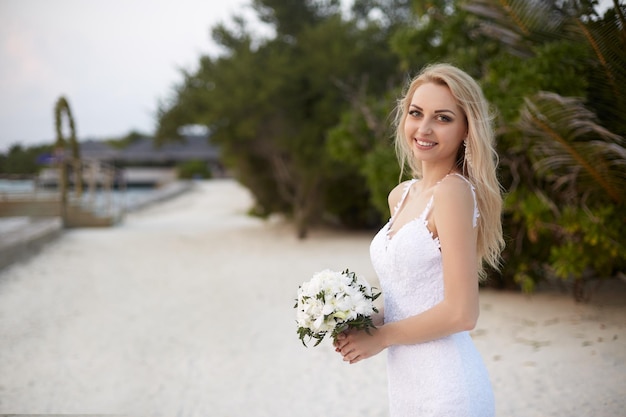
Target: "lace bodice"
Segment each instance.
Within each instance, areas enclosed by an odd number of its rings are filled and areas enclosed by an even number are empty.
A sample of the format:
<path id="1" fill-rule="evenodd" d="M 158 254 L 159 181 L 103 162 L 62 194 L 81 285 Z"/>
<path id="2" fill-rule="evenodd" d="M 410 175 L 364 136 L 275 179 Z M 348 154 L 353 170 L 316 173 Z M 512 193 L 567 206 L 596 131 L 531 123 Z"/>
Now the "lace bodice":
<path id="1" fill-rule="evenodd" d="M 385 297 L 385 322 L 394 321 L 410 316 L 418 314 L 432 307 L 443 299 L 443 274 L 439 239 L 433 236 L 428 227 L 428 215 L 433 207 L 434 201 L 434 194 L 429 200 L 424 210 L 419 216 L 405 224 L 390 237 L 390 230 L 396 217 L 406 198 L 411 187 L 417 180 L 407 181 L 401 198 L 397 204 L 390 219 L 374 238 L 370 247 L 370 253 L 373 265 L 379 277 L 384 294 L 393 294 L 393 297 Z M 479 215 L 473 186 L 463 176 L 456 174 L 449 174 L 458 176 L 468 182 L 474 197 L 474 211 L 473 224 L 476 228 Z"/>
<path id="2" fill-rule="evenodd" d="M 479 354 L 476 350 L 468 332 L 462 332 L 420 344 L 390 346 L 387 350 L 390 417 L 421 416 L 454 417 L 494 417 L 493 394 L 486 369 Z M 391 227 L 415 179 L 405 185 L 404 192 L 389 221 L 372 240 L 370 251 L 373 265 L 378 275 L 383 292 L 385 323 L 397 321 L 421 313 L 442 301 L 444 294 L 443 268 L 439 240 L 432 235 L 428 227 L 428 215 L 436 206 L 435 192 L 429 200 L 423 212 L 390 235 Z M 478 214 L 475 194 L 473 225 L 477 226 Z"/>

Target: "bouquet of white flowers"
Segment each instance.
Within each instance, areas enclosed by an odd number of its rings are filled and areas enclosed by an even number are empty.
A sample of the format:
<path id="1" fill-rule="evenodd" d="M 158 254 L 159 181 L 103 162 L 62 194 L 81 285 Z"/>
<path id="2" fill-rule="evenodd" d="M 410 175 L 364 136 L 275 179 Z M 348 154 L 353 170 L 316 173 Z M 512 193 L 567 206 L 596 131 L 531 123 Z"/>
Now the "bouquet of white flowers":
<path id="1" fill-rule="evenodd" d="M 350 328 L 354 328 L 368 331 L 375 327 L 371 317 L 374 312 L 378 312 L 373 303 L 380 295 L 380 293 L 374 293 L 368 282 L 347 269 L 342 272 L 327 270 L 316 273 L 310 281 L 303 283 L 299 288 L 296 306 L 297 312 L 298 336 L 306 347 L 305 336 L 309 340 L 316 339 L 315 347 L 321 342 L 329 331 L 334 340 L 342 332 Z"/>

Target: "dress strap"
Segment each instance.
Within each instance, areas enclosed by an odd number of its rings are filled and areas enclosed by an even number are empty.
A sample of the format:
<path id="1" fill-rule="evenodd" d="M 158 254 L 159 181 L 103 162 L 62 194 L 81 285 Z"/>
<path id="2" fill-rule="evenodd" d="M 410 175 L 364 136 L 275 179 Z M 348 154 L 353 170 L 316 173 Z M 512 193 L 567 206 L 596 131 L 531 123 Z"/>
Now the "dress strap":
<path id="1" fill-rule="evenodd" d="M 418 179 L 412 179 L 406 183 L 404 189 L 403 193 L 400 199 L 394 208 L 394 210 L 391 216 L 390 221 L 393 221 L 396 215 L 402 206 L 409 192 L 411 187 L 417 180 Z"/>
<path id="2" fill-rule="evenodd" d="M 434 200 L 434 195 L 431 195 L 431 196 L 424 209 L 420 215 L 419 218 L 425 221 L 432 208 Z"/>
<path id="3" fill-rule="evenodd" d="M 474 204 L 473 223 L 473 227 L 476 227 L 478 222 L 478 218 L 480 217 L 480 213 L 479 213 L 476 195 L 474 186 L 467 178 L 462 175 L 458 173 L 451 173 L 447 175 L 443 179 L 438 182 L 440 183 L 444 179 L 449 176 L 453 175 L 458 177 L 464 180 L 470 187 L 470 189 L 472 193 Z"/>

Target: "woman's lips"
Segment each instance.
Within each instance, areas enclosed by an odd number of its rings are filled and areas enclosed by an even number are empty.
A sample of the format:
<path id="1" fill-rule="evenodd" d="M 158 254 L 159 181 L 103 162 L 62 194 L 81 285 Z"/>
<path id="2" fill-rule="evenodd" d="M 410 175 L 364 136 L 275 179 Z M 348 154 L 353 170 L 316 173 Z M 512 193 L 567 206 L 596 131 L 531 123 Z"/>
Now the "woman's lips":
<path id="1" fill-rule="evenodd" d="M 420 148 L 429 149 L 437 145 L 437 143 L 432 141 L 427 140 L 418 138 L 415 138 L 414 141 Z"/>

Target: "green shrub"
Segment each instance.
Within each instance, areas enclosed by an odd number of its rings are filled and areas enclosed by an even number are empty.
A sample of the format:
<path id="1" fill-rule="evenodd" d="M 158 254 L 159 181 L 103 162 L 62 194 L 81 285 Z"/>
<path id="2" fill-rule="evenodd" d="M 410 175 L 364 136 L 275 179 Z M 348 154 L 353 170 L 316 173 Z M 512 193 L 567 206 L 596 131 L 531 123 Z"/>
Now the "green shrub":
<path id="1" fill-rule="evenodd" d="M 179 179 L 209 179 L 213 176 L 206 162 L 198 160 L 192 160 L 190 161 L 183 162 L 177 165 L 178 175 Z"/>

